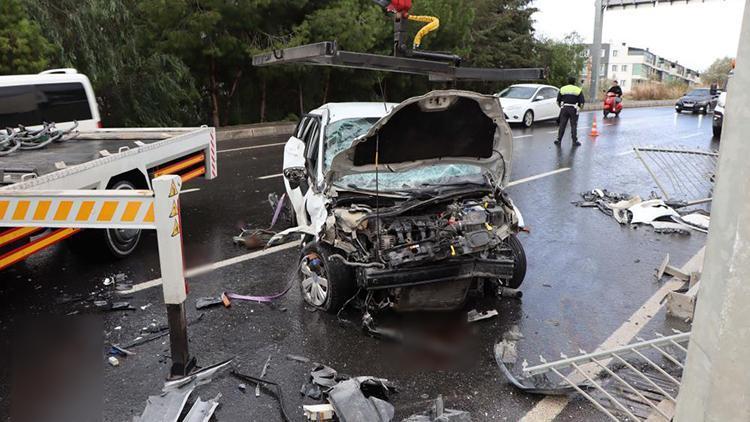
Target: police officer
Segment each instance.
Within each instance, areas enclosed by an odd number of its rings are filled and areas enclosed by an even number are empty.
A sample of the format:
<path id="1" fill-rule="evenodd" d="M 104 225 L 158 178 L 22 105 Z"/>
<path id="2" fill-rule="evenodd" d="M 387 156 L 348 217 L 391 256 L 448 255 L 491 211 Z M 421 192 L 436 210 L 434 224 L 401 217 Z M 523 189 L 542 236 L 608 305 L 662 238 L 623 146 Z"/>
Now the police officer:
<path id="1" fill-rule="evenodd" d="M 568 80 L 568 85 L 563 86 L 559 91 L 557 98 L 557 103 L 561 108 L 559 118 L 559 126 L 557 138 L 553 144 L 560 145 L 565 132 L 568 121 L 570 122 L 572 139 L 574 147 L 582 144 L 578 141 L 577 134 L 578 112 L 579 108 L 583 107 L 585 100 L 583 93 L 582 88 L 575 85 L 576 79 L 571 76 Z"/>

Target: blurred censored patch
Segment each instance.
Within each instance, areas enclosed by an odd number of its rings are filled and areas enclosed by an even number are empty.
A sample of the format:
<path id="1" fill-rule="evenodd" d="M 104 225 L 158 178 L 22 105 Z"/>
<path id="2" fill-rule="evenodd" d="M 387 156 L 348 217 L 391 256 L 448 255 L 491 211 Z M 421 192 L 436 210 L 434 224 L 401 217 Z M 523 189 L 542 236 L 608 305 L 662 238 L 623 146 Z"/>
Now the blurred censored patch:
<path id="1" fill-rule="evenodd" d="M 77 421 L 81 422 L 100 421 L 102 417 L 102 385 L 104 360 L 102 320 L 99 315 L 64 317 L 34 317 L 16 322 L 11 330 L 10 355 L 10 395 L 2 405 L 10 407 L 10 420 L 25 422 Z"/>

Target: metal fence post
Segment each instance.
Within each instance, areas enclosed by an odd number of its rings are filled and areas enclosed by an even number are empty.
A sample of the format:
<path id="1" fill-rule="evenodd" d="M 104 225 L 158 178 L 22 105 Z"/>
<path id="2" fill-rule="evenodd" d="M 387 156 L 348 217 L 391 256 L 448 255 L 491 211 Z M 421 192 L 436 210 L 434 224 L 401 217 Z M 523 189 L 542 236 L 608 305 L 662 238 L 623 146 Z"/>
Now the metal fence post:
<path id="1" fill-rule="evenodd" d="M 157 234 L 164 300 L 167 309 L 172 363 L 170 375 L 174 377 L 187 375 L 195 365 L 195 360 L 189 356 L 185 302 L 187 295 L 187 287 L 184 276 L 179 195 L 181 184 L 180 176 L 169 175 L 158 177 L 152 181 L 155 196 L 154 213 Z"/>

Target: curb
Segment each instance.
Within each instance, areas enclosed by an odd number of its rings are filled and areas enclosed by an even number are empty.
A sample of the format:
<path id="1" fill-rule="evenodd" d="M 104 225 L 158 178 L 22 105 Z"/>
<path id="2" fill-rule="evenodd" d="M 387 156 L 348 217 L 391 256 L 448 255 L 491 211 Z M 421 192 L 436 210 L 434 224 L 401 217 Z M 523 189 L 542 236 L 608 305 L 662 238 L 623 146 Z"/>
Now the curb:
<path id="1" fill-rule="evenodd" d="M 676 103 L 677 99 L 669 100 L 652 100 L 640 101 L 630 100 L 625 99 L 623 102 L 623 109 L 632 108 L 655 107 L 668 106 L 672 106 Z M 603 106 L 602 102 L 598 102 L 594 104 L 590 103 L 585 104 L 582 111 L 589 111 L 602 110 Z"/>
<path id="2" fill-rule="evenodd" d="M 217 130 L 217 140 L 220 141 L 244 138 L 251 138 L 284 135 L 291 135 L 296 127 L 296 123 L 285 122 L 281 123 L 273 123 L 223 127 Z"/>

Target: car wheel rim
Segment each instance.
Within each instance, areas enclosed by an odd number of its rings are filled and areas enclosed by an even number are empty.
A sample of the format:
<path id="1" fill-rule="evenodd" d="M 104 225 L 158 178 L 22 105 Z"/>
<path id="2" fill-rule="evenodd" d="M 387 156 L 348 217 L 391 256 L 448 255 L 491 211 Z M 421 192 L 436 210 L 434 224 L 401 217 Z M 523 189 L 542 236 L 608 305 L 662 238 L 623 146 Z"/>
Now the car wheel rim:
<path id="1" fill-rule="evenodd" d="M 302 283 L 302 291 L 305 301 L 314 306 L 321 307 L 326 303 L 329 291 L 329 282 L 320 256 L 316 254 L 310 254 L 302 259 L 300 270 L 303 276 Z"/>
<path id="2" fill-rule="evenodd" d="M 528 112 L 525 114 L 524 121 L 525 125 L 527 126 L 531 126 L 532 122 L 533 124 L 532 116 L 530 112 Z"/>
<path id="3" fill-rule="evenodd" d="M 107 229 L 107 236 L 111 246 L 121 253 L 126 254 L 134 248 L 139 239 L 141 230 L 137 229 Z M 134 190 L 133 186 L 126 184 L 121 184 L 114 189 L 117 190 Z"/>

